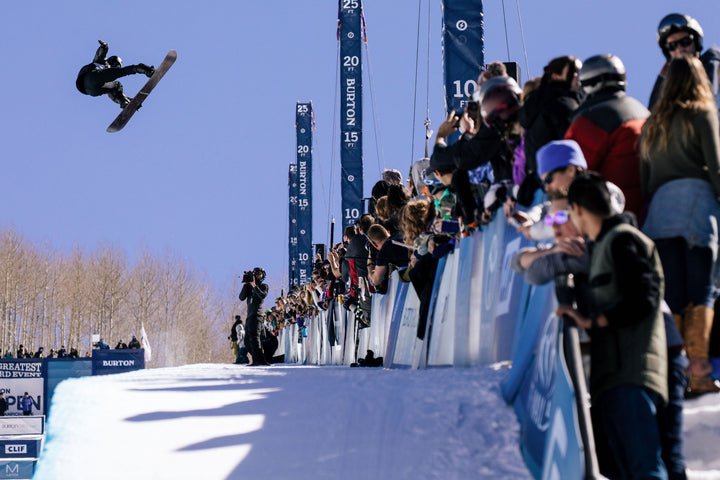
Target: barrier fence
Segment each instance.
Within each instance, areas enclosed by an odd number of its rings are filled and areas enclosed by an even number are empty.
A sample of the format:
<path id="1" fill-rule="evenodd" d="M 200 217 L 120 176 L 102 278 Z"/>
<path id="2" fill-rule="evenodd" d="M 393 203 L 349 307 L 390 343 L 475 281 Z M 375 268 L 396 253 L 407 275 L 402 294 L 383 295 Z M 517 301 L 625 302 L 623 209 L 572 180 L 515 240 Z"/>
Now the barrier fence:
<path id="1" fill-rule="evenodd" d="M 588 410 L 589 399 L 581 366 L 576 328 L 564 325 L 554 314 L 557 305 L 553 285 L 531 286 L 509 268 L 513 255 L 531 243 L 506 224 L 501 210 L 485 230 L 459 240 L 452 252 L 439 260 L 424 338 L 417 337 L 420 300 L 412 285 L 401 282 L 396 271 L 391 276 L 386 295 L 373 295 L 370 328 L 358 329 L 354 316 L 336 300 L 332 300 L 327 310 L 305 321 L 305 329 L 293 324 L 281 330 L 279 343 L 287 363 L 315 365 L 351 365 L 372 349 L 376 357 L 382 356 L 386 368 L 423 368 L 480 366 L 511 360 L 512 368 L 501 386 L 503 398 L 513 407 L 521 427 L 521 451 L 530 472 L 537 479 L 566 478 L 598 478 Z"/>

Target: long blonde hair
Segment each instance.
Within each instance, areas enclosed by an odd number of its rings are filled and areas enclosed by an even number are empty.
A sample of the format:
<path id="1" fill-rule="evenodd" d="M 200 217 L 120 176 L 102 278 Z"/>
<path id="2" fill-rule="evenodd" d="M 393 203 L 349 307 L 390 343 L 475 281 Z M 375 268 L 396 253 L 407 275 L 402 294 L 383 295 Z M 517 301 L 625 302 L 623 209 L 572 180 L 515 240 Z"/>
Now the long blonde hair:
<path id="1" fill-rule="evenodd" d="M 401 209 L 399 217 L 405 243 L 411 244 L 423 233 L 434 218 L 435 214 L 434 202 L 430 199 L 425 197 L 419 197 L 419 198 L 411 200 Z"/>
<path id="2" fill-rule="evenodd" d="M 715 101 L 709 80 L 701 62 L 696 56 L 683 56 L 672 59 L 669 63 L 659 99 L 654 107 L 645 125 L 641 145 L 641 154 L 646 157 L 653 147 L 666 150 L 668 146 L 673 120 L 677 115 L 680 120 L 681 132 L 675 132 L 680 134 L 681 141 L 685 146 L 693 134 L 692 119 L 692 114 L 702 111 L 716 110 Z"/>

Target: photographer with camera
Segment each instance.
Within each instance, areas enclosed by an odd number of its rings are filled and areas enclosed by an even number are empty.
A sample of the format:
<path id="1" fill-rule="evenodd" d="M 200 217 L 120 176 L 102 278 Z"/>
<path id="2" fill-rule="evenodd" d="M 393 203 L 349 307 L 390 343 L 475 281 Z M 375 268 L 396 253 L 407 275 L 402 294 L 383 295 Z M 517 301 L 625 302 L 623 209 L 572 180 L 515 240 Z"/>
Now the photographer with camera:
<path id="1" fill-rule="evenodd" d="M 243 301 L 247 300 L 247 310 L 245 344 L 252 358 L 251 366 L 268 365 L 264 357 L 261 342 L 261 332 L 263 324 L 263 312 L 262 308 L 263 302 L 268 293 L 269 289 L 268 285 L 263 283 L 266 276 L 265 270 L 257 266 L 254 270 L 244 272 L 242 279 L 243 287 L 239 295 L 239 299 Z"/>

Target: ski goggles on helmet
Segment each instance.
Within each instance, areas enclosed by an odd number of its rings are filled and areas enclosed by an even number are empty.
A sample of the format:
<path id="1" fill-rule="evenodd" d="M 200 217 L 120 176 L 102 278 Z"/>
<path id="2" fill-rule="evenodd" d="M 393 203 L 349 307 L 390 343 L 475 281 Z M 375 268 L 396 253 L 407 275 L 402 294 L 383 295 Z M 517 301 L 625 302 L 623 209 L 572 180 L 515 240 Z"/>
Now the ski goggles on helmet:
<path id="1" fill-rule="evenodd" d="M 679 31 L 687 29 L 689 26 L 688 18 L 684 15 L 678 14 L 671 14 L 662 19 L 662 20 L 658 27 L 658 34 L 661 38 L 665 37 L 674 31 Z"/>
<path id="2" fill-rule="evenodd" d="M 565 210 L 557 212 L 553 214 L 549 214 L 544 217 L 544 221 L 547 226 L 553 226 L 554 224 L 559 225 L 565 224 L 569 219 L 569 211 Z"/>
<path id="3" fill-rule="evenodd" d="M 675 50 L 680 46 L 683 47 L 687 47 L 694 44 L 694 37 L 692 34 L 688 34 L 688 35 L 678 40 L 666 43 L 665 46 L 669 53 Z"/>

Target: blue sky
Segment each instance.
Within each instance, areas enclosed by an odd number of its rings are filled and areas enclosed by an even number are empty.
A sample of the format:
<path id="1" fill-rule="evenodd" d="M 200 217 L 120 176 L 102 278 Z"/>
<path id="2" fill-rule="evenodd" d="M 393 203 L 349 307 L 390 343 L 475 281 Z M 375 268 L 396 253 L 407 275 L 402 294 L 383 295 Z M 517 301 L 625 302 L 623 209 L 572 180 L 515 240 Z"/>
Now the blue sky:
<path id="1" fill-rule="evenodd" d="M 99 243 L 111 243 L 127 251 L 131 259 L 142 245 L 158 252 L 169 246 L 221 286 L 248 267 L 263 265 L 277 281 L 287 272 L 287 169 L 295 154 L 294 102 L 313 100 L 317 125 L 314 154 L 314 242 L 328 241 L 328 208 L 336 213 L 336 242 L 340 231 L 338 127 L 333 139 L 333 119 L 340 106 L 335 105 L 337 5 L 336 1 L 244 0 L 200 2 L 119 1 L 43 1 L 6 3 L 3 9 L 4 25 L 0 32 L 3 47 L 2 106 L 0 117 L 2 172 L 0 176 L 0 226 L 13 226 L 30 240 L 67 251 L 76 243 L 91 251 Z M 615 53 L 628 68 L 629 93 L 645 103 L 663 59 L 656 42 L 655 27 L 664 14 L 677 11 L 694 15 L 705 29 L 705 44 L 720 43 L 717 0 L 671 1 L 525 1 L 520 2 L 530 74 L 536 77 L 551 58 L 569 53 L 583 59 L 598 53 Z M 412 160 L 423 156 L 426 100 L 427 0 L 423 0 L 417 114 L 413 120 L 418 1 L 364 0 L 376 111 L 371 111 L 370 78 L 365 78 L 365 195 L 384 168 L 397 168 L 406 174 Z M 120 109 L 105 97 L 93 98 L 81 95 L 74 87 L 77 71 L 92 58 L 100 38 L 110 44 L 110 55 L 120 55 L 126 64 L 142 62 L 157 65 L 169 49 L 178 50 L 178 61 L 123 131 L 111 135 L 104 131 Z M 440 1 L 432 0 L 430 27 L 430 116 L 434 130 L 444 118 L 440 37 Z M 507 60 L 502 1 L 485 2 L 486 61 Z M 515 1 L 505 2 L 511 60 L 518 61 L 527 79 Z M 124 79 L 127 94 L 133 95 L 145 81 L 142 75 Z M 381 135 L 381 149 L 373 133 L 375 118 Z"/>

